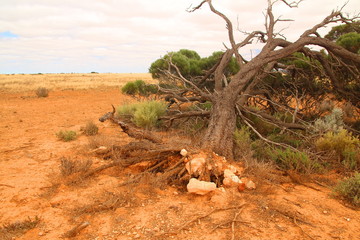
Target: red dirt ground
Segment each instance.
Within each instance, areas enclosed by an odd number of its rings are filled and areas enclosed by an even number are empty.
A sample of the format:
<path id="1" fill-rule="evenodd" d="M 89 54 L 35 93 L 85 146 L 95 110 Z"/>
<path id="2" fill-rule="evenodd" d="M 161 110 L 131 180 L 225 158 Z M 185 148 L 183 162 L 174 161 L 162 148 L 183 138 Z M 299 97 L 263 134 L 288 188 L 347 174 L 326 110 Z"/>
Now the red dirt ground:
<path id="1" fill-rule="evenodd" d="M 65 184 L 59 172 L 60 160 L 63 157 L 79 160 L 91 159 L 96 167 L 107 162 L 92 153 L 88 143 L 94 138 L 80 135 L 75 141 L 63 142 L 57 139 L 55 133 L 65 129 L 78 131 L 91 119 L 99 126 L 99 136 L 118 144 L 126 143 L 132 140 L 115 125 L 109 122 L 100 123 L 96 120 L 103 114 L 111 110 L 110 104 L 119 105 L 132 100 L 122 95 L 118 89 L 99 89 L 95 90 L 60 91 L 51 92 L 48 98 L 37 98 L 33 92 L 21 93 L 0 93 L 0 226 L 21 221 L 37 216 L 41 219 L 37 227 L 14 239 L 62 239 L 63 234 L 77 225 L 87 221 L 91 224 L 72 239 L 220 239 L 294 239 L 360 239 L 360 212 L 346 206 L 330 196 L 331 190 L 323 184 L 293 184 L 288 177 L 265 174 L 251 176 L 258 186 L 257 190 L 240 192 L 234 189 L 227 189 L 226 193 L 197 196 L 181 191 L 175 186 L 169 186 L 162 189 L 152 186 L 143 181 L 139 185 L 117 186 L 132 175 L 134 170 L 108 169 L 76 185 Z M 111 205 L 120 203 L 119 207 L 111 209 Z M 334 180 L 329 174 L 322 177 Z M 216 212 L 211 211 L 222 208 Z"/>

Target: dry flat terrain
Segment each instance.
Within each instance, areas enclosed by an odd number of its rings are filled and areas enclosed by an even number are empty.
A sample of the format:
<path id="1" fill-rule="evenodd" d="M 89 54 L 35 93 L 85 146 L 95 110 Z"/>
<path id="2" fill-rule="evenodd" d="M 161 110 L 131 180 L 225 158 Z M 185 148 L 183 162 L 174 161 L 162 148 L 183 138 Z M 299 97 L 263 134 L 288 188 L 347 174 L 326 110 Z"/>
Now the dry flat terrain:
<path id="1" fill-rule="evenodd" d="M 142 79 L 152 81 L 149 74 L 129 74 L 125 75 L 113 74 L 69 74 L 45 75 L 0 75 L 0 226 L 0 239 L 61 239 L 69 237 L 76 239 L 219 239 L 263 239 L 360 239 L 360 215 L 358 210 L 350 208 L 330 196 L 330 187 L 340 177 L 332 172 L 301 183 L 290 178 L 264 168 L 253 172 L 250 176 L 258 186 L 255 190 L 246 190 L 240 193 L 235 189 L 228 189 L 223 193 L 219 192 L 203 196 L 195 196 L 186 192 L 183 186 L 154 186 L 149 179 L 145 178 L 137 184 L 120 186 L 122 182 L 132 178 L 138 173 L 139 169 L 133 168 L 111 168 L 74 183 L 60 174 L 61 160 L 68 159 L 80 162 L 92 160 L 94 167 L 106 164 L 108 160 L 92 152 L 94 143 L 122 145 L 132 141 L 119 127 L 110 122 L 101 123 L 96 120 L 103 114 L 111 110 L 111 104 L 120 105 L 133 100 L 121 94 L 118 86 L 129 80 Z M 55 133 L 61 130 L 73 130 L 77 132 L 90 120 L 94 121 L 99 128 L 99 134 L 95 136 L 80 135 L 76 140 L 69 142 L 58 141 Z M 37 98 L 34 91 L 39 86 L 51 88 L 48 98 Z M 174 133 L 170 141 L 188 142 Z M 33 223 L 29 231 L 22 230 Z M 68 232 L 78 225 L 75 232 Z M 164 133 L 163 138 L 169 137 Z"/>

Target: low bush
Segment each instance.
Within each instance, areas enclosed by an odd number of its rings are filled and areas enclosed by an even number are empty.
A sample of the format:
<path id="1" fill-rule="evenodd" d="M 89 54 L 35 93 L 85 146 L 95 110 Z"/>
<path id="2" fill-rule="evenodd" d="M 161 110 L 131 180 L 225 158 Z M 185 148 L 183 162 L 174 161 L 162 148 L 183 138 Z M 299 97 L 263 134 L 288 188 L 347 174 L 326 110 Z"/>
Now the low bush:
<path id="1" fill-rule="evenodd" d="M 335 187 L 333 190 L 334 194 L 348 201 L 352 204 L 358 207 L 360 207 L 360 173 L 355 173 L 353 177 L 344 180 L 339 182 Z"/>
<path id="2" fill-rule="evenodd" d="M 158 119 L 165 114 L 167 107 L 167 103 L 160 101 L 156 101 L 146 101 L 122 106 L 117 109 L 117 116 L 128 118 L 138 126 L 148 129 L 155 127 L 159 125 Z"/>
<path id="3" fill-rule="evenodd" d="M 76 139 L 77 135 L 75 131 L 67 130 L 64 131 L 62 130 L 57 133 L 56 134 L 57 137 L 61 140 L 66 142 L 71 141 L 75 139 Z"/>
<path id="4" fill-rule="evenodd" d="M 83 160 L 77 161 L 79 160 L 73 160 L 66 158 L 61 158 L 60 171 L 62 175 L 63 176 L 67 176 L 71 175 L 75 173 L 84 173 L 88 171 L 91 167 L 93 162 L 91 161 L 93 160 Z"/>
<path id="5" fill-rule="evenodd" d="M 289 134 L 284 133 L 282 134 L 270 134 L 267 138 L 272 141 L 279 143 L 284 143 L 296 148 L 297 148 L 302 144 L 302 140 L 294 136 Z"/>
<path id="6" fill-rule="evenodd" d="M 39 87 L 36 91 L 37 98 L 38 97 L 48 97 L 49 93 L 49 90 L 47 88 L 43 87 Z"/>
<path id="7" fill-rule="evenodd" d="M 302 173 L 319 172 L 322 168 L 321 164 L 311 159 L 306 153 L 302 152 L 293 151 L 290 149 L 284 149 L 286 150 L 278 149 L 274 149 L 270 151 L 269 152 L 270 158 L 273 160 L 278 167 L 284 170 L 293 170 Z"/>
<path id="8" fill-rule="evenodd" d="M 328 152 L 335 152 L 338 157 L 346 168 L 353 170 L 356 170 L 360 168 L 360 140 L 356 137 L 352 136 L 352 134 L 343 129 L 336 133 L 332 132 L 328 132 L 322 137 L 317 140 L 315 144 L 318 150 Z"/>
<path id="9" fill-rule="evenodd" d="M 344 125 L 343 120 L 343 112 L 342 110 L 338 108 L 334 108 L 331 113 L 323 118 L 319 119 L 316 120 L 314 124 L 315 131 L 322 133 L 328 132 L 329 131 L 334 132 L 338 132 L 342 130 Z"/>
<path id="10" fill-rule="evenodd" d="M 158 92 L 158 88 L 156 85 L 152 84 L 147 84 L 142 80 L 134 80 L 136 81 L 126 83 L 121 89 L 122 93 L 130 95 L 135 95 L 148 96 L 152 94 L 154 94 Z"/>
<path id="11" fill-rule="evenodd" d="M 96 124 L 91 121 L 89 121 L 86 125 L 86 126 L 82 128 L 83 133 L 88 136 L 92 136 L 97 134 L 99 129 L 98 128 Z"/>

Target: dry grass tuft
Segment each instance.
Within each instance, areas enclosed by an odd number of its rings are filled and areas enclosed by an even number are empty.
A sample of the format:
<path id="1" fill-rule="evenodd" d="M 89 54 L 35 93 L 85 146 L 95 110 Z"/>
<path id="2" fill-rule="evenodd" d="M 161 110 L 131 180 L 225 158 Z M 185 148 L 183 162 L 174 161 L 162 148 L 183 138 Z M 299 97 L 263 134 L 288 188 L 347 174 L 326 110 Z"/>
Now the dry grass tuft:
<path id="1" fill-rule="evenodd" d="M 80 161 L 68 159 L 63 157 L 62 159 L 61 157 L 60 173 L 61 171 L 62 176 L 69 176 L 75 173 L 84 173 L 88 171 L 91 167 L 93 162 L 91 161 L 93 160 L 80 160 Z"/>
<path id="2" fill-rule="evenodd" d="M 86 126 L 81 129 L 85 135 L 89 136 L 93 136 L 97 134 L 99 129 L 95 123 L 91 121 L 89 121 L 86 125 Z"/>
<path id="3" fill-rule="evenodd" d="M 22 235 L 28 231 L 34 228 L 39 224 L 40 220 L 39 216 L 35 216 L 32 220 L 29 216 L 28 219 L 22 221 L 18 221 L 11 224 L 4 224 L 0 229 L 0 239 L 5 240 L 9 240 L 14 239 Z"/>

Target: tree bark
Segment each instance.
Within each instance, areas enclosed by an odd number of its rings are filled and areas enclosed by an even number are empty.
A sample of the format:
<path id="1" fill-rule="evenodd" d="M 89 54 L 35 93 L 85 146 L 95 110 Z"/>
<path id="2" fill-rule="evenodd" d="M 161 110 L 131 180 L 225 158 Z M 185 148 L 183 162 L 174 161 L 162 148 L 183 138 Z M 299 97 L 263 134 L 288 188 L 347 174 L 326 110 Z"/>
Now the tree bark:
<path id="1" fill-rule="evenodd" d="M 223 92 L 219 94 L 213 102 L 213 106 L 210 117 L 209 124 L 202 143 L 202 148 L 211 150 L 220 155 L 224 156 L 229 159 L 233 159 L 233 134 L 235 130 L 236 126 L 236 113 L 235 109 L 236 105 L 236 96 L 232 95 L 226 95 L 224 90 Z"/>

